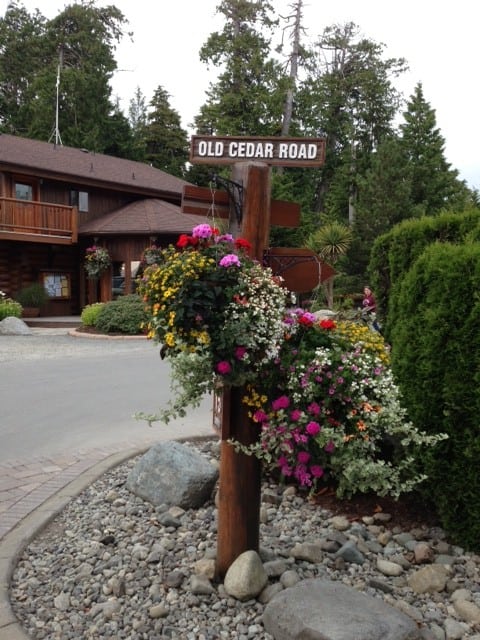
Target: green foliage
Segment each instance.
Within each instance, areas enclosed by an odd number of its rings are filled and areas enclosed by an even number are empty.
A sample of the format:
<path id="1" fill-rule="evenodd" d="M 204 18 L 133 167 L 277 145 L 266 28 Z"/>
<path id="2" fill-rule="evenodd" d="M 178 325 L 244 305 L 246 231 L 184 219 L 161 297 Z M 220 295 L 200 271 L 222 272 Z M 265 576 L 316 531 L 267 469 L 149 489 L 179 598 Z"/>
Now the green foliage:
<path id="1" fill-rule="evenodd" d="M 139 291 L 148 306 L 151 315 L 148 335 L 163 344 L 162 353 L 172 360 L 172 377 L 177 389 L 181 387 L 182 391 L 175 399 L 171 409 L 164 412 L 159 419 L 166 420 L 178 413 L 187 400 L 189 404 L 197 405 L 206 391 L 213 391 L 219 382 L 229 385 L 242 385 L 255 378 L 261 365 L 273 358 L 284 333 L 283 316 L 290 295 L 272 276 L 271 270 L 249 257 L 250 243 L 242 238 L 234 238 L 229 234 L 219 235 L 216 229 L 204 223 L 193 228 L 191 236 L 182 234 L 175 246 L 170 245 L 161 251 L 156 263 L 146 269 L 139 283 Z M 201 372 L 200 377 L 193 369 Z"/>
<path id="2" fill-rule="evenodd" d="M 284 93 L 288 84 L 288 80 L 280 64 L 271 57 L 269 35 L 275 23 L 271 18 L 272 6 L 267 2 L 251 2 L 244 0 L 223 0 L 218 7 L 217 11 L 225 16 L 225 23 L 222 30 L 211 34 L 200 52 L 200 59 L 206 63 L 223 69 L 216 83 L 211 84 L 208 93 L 208 102 L 202 106 L 200 113 L 195 119 L 195 126 L 199 132 L 221 135 L 271 135 L 278 134 L 281 126 Z"/>
<path id="3" fill-rule="evenodd" d="M 166 172 L 179 177 L 185 177 L 185 168 L 189 155 L 187 132 L 181 128 L 181 122 L 179 114 L 169 105 L 169 95 L 162 87 L 158 87 L 155 92 L 150 104 L 152 110 L 148 113 L 147 122 L 142 132 L 145 146 L 145 160 L 153 166 Z"/>
<path id="4" fill-rule="evenodd" d="M 480 539 L 480 478 L 478 472 L 480 437 L 478 418 L 480 410 L 480 297 L 480 243 L 463 244 L 433 243 L 424 250 L 402 279 L 399 287 L 397 309 L 392 334 L 392 365 L 402 391 L 409 414 L 414 422 L 431 434 L 446 432 L 450 438 L 423 458 L 425 472 L 430 478 L 425 487 L 426 493 L 434 502 L 444 527 L 462 546 L 475 547 Z"/>
<path id="5" fill-rule="evenodd" d="M 233 443 L 239 450 L 258 456 L 268 471 L 290 478 L 304 488 L 318 489 L 324 480 L 333 481 L 339 496 L 370 492 L 398 497 L 400 493 L 410 491 L 426 478 L 417 468 L 415 453 L 423 452 L 441 440 L 444 436 L 423 434 L 408 421 L 389 366 L 388 355 L 381 335 L 353 322 L 338 323 L 325 319 L 316 324 L 312 315 L 295 309 L 288 320 L 289 334 L 276 359 L 248 390 L 244 402 L 249 405 L 254 422 L 260 423 L 259 440 L 248 447 Z"/>
<path id="6" fill-rule="evenodd" d="M 100 310 L 96 322 L 96 328 L 103 333 L 120 333 L 134 335 L 143 333 L 143 327 L 148 323 L 148 317 L 145 311 L 144 304 L 140 296 L 133 294 L 120 297 L 116 300 L 104 304 Z"/>
<path id="7" fill-rule="evenodd" d="M 44 47 L 41 37 L 44 31 L 45 19 L 39 14 L 38 9 L 33 15 L 29 15 L 25 8 L 14 2 L 9 2 L 4 17 L 0 19 L 0 128 L 7 133 L 21 135 L 27 135 L 35 94 L 32 88 L 33 81 L 37 73 L 41 71 L 44 64 Z"/>
<path id="8" fill-rule="evenodd" d="M 457 179 L 458 171 L 451 169 L 449 164 L 446 160 L 444 150 L 445 142 L 437 127 L 435 111 L 424 98 L 422 84 L 418 83 L 404 113 L 404 123 L 399 126 L 402 134 L 401 143 L 406 161 L 410 183 L 410 196 L 412 207 L 416 208 L 418 215 L 426 214 L 431 215 L 437 213 L 445 207 L 460 187 Z"/>
<path id="9" fill-rule="evenodd" d="M 81 313 L 81 320 L 83 325 L 91 327 L 95 327 L 97 323 L 98 317 L 100 312 L 106 303 L 94 303 L 89 305 L 85 306 Z"/>
<path id="10" fill-rule="evenodd" d="M 0 291 L 0 321 L 8 317 L 21 317 L 23 309 L 20 303 L 8 297 L 4 293 Z"/>
<path id="11" fill-rule="evenodd" d="M 382 236 L 376 239 L 373 245 L 369 267 L 369 279 L 376 294 L 378 311 L 386 321 L 385 330 L 386 337 L 390 340 L 390 327 L 396 323 L 396 315 L 399 305 L 397 292 L 403 278 L 415 260 L 429 244 L 437 242 L 449 242 L 462 243 L 468 234 L 480 224 L 480 210 L 473 209 L 461 214 L 449 213 L 404 221 Z"/>
<path id="12" fill-rule="evenodd" d="M 130 132 L 125 130 L 125 120 L 112 104 L 110 80 L 117 66 L 113 55 L 115 46 L 123 36 L 124 16 L 115 6 L 97 7 L 94 2 L 72 3 L 51 20 L 46 20 L 38 11 L 32 16 L 12 2 L 0 24 L 0 102 L 1 124 L 4 130 L 24 136 L 48 140 L 55 122 L 55 105 L 57 76 L 60 69 L 59 126 L 62 142 L 68 145 L 102 152 L 106 150 L 122 154 L 129 153 Z"/>
<path id="13" fill-rule="evenodd" d="M 15 299 L 24 307 L 29 307 L 40 308 L 48 301 L 49 297 L 47 292 L 41 283 L 35 282 L 23 288 L 15 295 Z"/>

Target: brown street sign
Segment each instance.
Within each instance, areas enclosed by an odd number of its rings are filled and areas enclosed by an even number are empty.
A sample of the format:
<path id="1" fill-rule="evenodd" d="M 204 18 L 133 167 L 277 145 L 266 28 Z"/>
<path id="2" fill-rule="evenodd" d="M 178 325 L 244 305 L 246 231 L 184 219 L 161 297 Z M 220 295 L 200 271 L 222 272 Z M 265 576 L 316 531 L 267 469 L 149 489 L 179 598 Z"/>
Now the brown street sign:
<path id="1" fill-rule="evenodd" d="M 249 137 L 241 137 L 229 136 L 225 137 L 209 136 L 192 136 L 190 154 L 190 161 L 194 164 L 233 164 L 239 162 L 263 162 L 269 165 L 300 167 L 301 166 L 323 166 L 325 159 L 325 138 Z"/>

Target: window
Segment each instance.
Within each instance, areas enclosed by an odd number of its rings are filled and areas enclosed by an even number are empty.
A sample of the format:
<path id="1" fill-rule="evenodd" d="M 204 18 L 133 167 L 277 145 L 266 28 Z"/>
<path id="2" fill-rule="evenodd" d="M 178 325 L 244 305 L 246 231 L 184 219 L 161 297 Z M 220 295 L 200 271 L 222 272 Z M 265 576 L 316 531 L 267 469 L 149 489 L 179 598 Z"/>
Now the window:
<path id="1" fill-rule="evenodd" d="M 33 188 L 31 184 L 28 184 L 19 182 L 15 182 L 15 198 L 22 200 L 33 200 Z"/>
<path id="2" fill-rule="evenodd" d="M 89 208 L 89 196 L 88 192 L 76 190 L 70 190 L 70 206 L 76 206 L 80 212 L 88 212 Z"/>

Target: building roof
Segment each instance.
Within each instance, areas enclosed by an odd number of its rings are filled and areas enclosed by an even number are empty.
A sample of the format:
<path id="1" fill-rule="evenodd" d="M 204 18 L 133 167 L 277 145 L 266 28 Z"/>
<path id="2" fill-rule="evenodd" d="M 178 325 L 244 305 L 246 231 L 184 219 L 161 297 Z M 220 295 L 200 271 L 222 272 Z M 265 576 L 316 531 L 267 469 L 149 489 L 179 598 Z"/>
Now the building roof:
<path id="1" fill-rule="evenodd" d="M 150 235 L 191 233 L 192 227 L 207 221 L 201 216 L 182 213 L 180 207 L 158 199 L 145 199 L 134 202 L 103 216 L 80 225 L 78 234 L 85 235 L 111 235 L 134 234 Z"/>
<path id="2" fill-rule="evenodd" d="M 0 169 L 7 166 L 9 171 L 32 174 L 41 177 L 109 188 L 116 188 L 114 190 L 160 197 L 170 194 L 179 197 L 187 182 L 151 166 L 147 164 L 51 143 L 4 134 L 0 134 Z"/>

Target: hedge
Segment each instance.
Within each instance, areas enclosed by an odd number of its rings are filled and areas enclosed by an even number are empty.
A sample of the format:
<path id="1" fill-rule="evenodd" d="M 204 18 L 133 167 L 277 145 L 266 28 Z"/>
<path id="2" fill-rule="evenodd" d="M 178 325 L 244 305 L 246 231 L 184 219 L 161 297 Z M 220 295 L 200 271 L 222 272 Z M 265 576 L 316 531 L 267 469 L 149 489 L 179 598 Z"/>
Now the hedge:
<path id="1" fill-rule="evenodd" d="M 392 367 L 401 390 L 410 418 L 420 428 L 430 433 L 445 432 L 450 438 L 438 444 L 422 461 L 429 478 L 423 489 L 424 494 L 433 501 L 443 526 L 457 542 L 465 546 L 478 549 L 480 538 L 480 475 L 478 471 L 480 456 L 480 287 L 480 243 L 469 243 L 458 245 L 436 243 L 427 247 L 401 280 L 398 290 L 398 303 L 392 333 Z"/>

